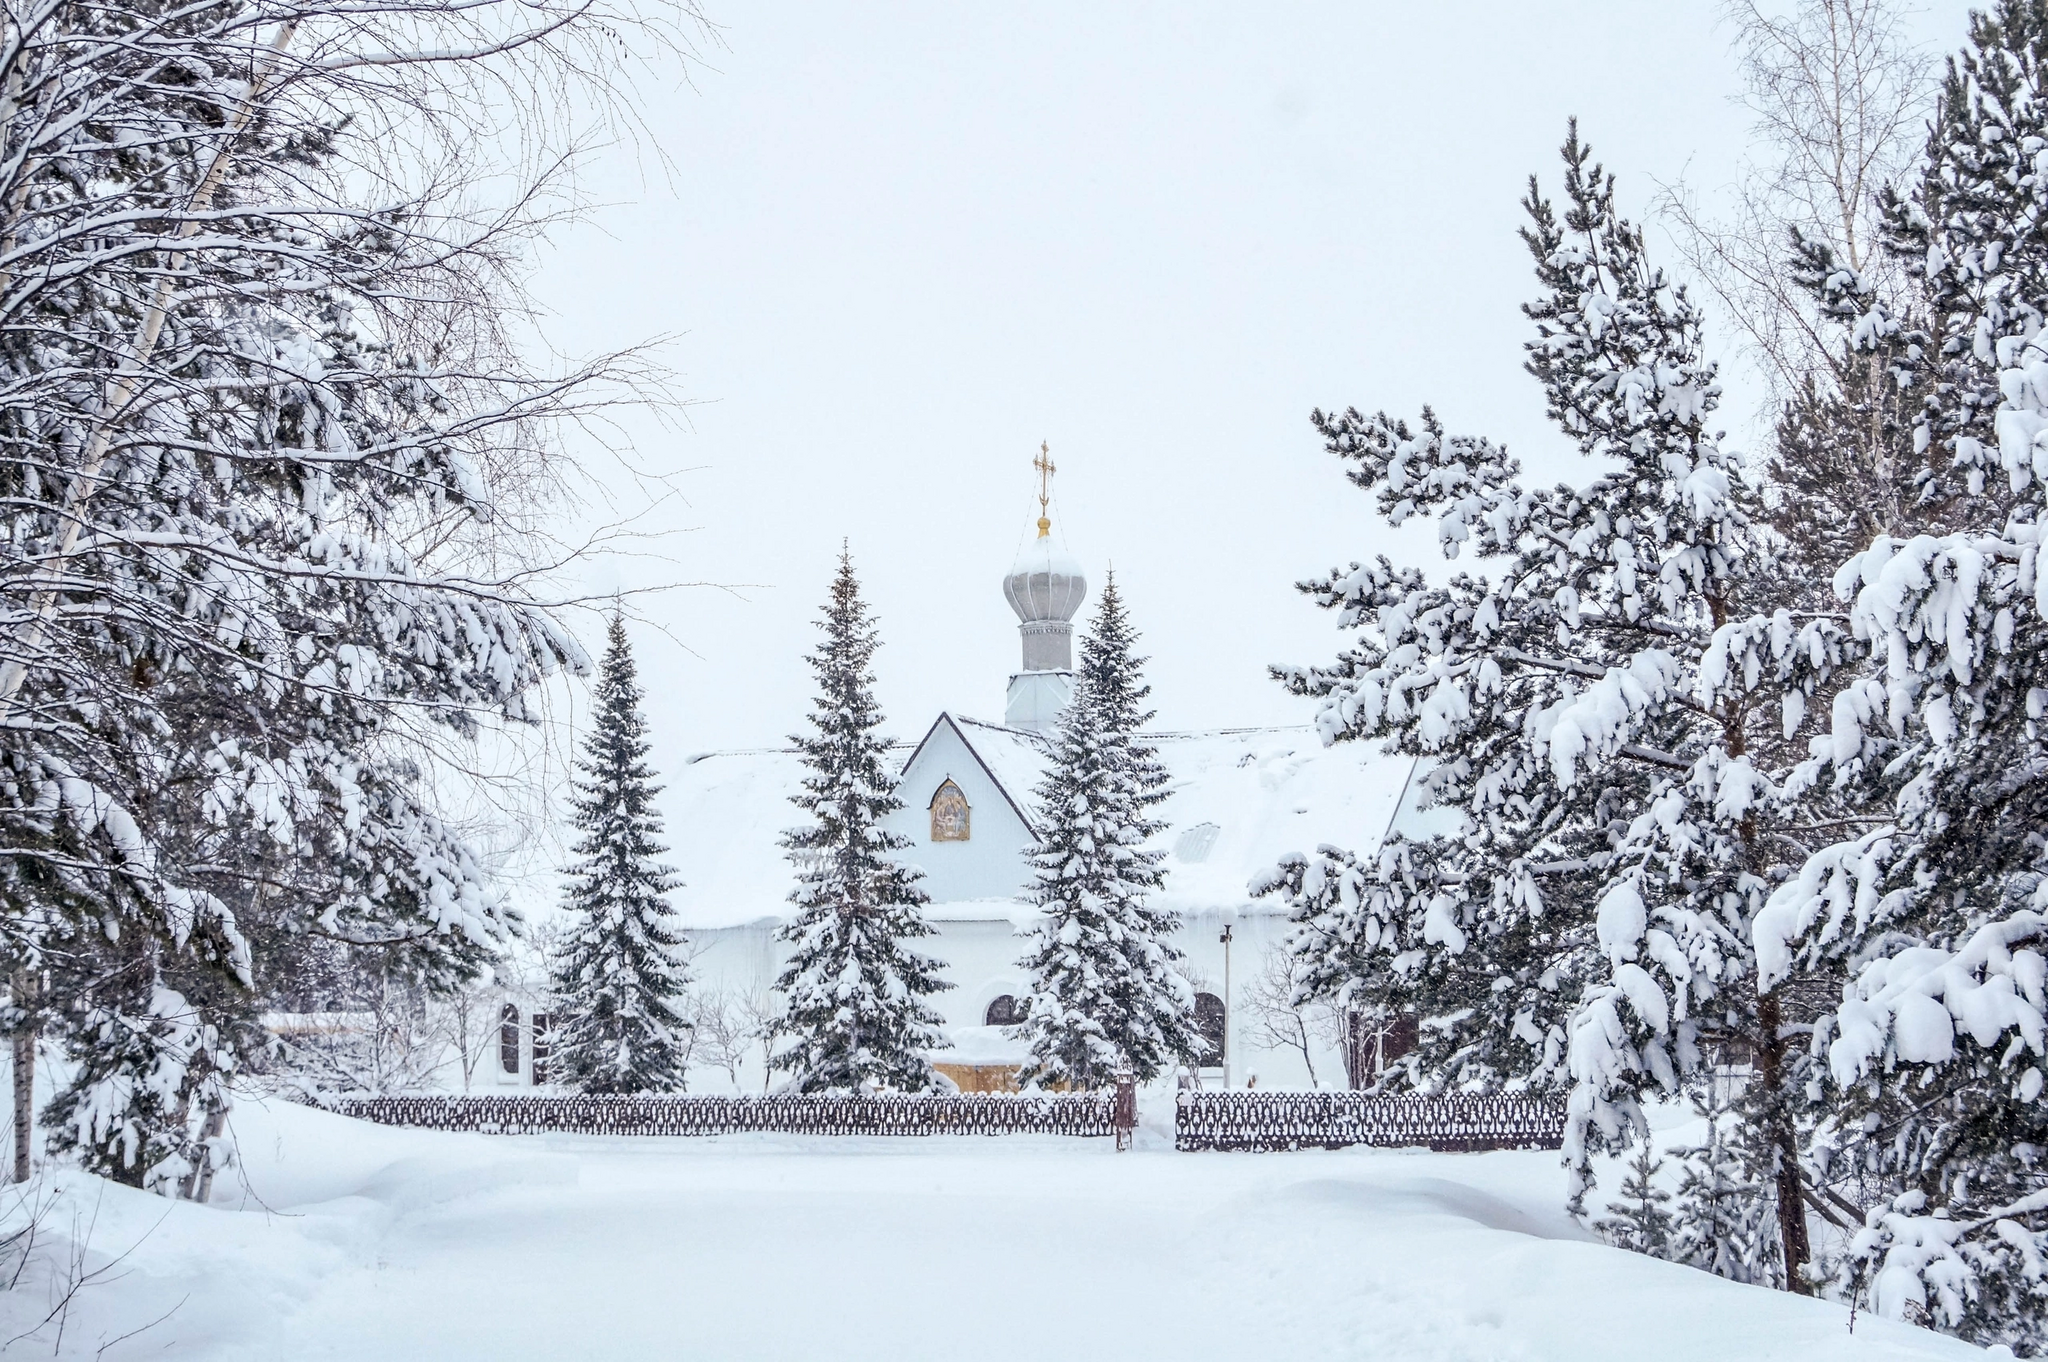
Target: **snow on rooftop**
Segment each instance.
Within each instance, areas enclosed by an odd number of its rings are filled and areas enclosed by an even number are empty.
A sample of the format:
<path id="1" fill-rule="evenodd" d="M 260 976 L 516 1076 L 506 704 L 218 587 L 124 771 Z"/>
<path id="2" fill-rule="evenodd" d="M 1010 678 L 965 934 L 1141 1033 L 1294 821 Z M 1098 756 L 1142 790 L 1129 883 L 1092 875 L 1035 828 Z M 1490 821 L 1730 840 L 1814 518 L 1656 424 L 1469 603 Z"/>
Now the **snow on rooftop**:
<path id="1" fill-rule="evenodd" d="M 1150 734 L 1174 780 L 1160 815 L 1170 824 L 1159 845 L 1169 851 L 1164 903 L 1180 911 L 1281 911 L 1276 900 L 1253 900 L 1245 886 L 1280 856 L 1328 843 L 1362 849 L 1375 846 L 1399 813 L 1402 827 L 1418 827 L 1433 816 L 1414 812 L 1408 780 L 1411 762 L 1357 743 L 1324 748 L 1312 727 L 1302 726 Z M 663 798 L 673 864 L 684 883 L 670 898 L 688 927 L 712 929 L 789 916 L 791 872 L 777 839 L 802 816 L 788 798 L 798 790 L 803 768 L 793 749 L 701 753 L 676 773 Z M 1043 743 L 1032 735 L 982 721 L 959 718 L 961 731 L 1020 807 L 1029 809 L 1047 758 Z M 1014 890 L 994 885 L 986 896 L 931 907 L 934 920 L 1021 920 L 1031 915 Z M 908 759 L 910 746 L 898 743 L 897 760 Z"/>
<path id="2" fill-rule="evenodd" d="M 1352 743 L 1325 748 L 1313 728 L 1300 726 L 1152 735 L 1162 760 L 1174 777 L 1160 815 L 1170 826 L 1161 844 L 1170 850 L 1163 903 L 1184 912 L 1223 908 L 1280 911 L 1277 900 L 1253 900 L 1245 886 L 1288 852 L 1311 852 L 1323 842 L 1365 850 L 1377 845 L 1392 823 L 1408 784 L 1410 759 L 1383 755 L 1374 746 Z"/>
<path id="3" fill-rule="evenodd" d="M 1050 752 L 1045 741 L 1034 733 L 964 716 L 953 716 L 962 734 L 1015 802 L 1035 822 L 1037 818 L 1035 792 L 1049 764 Z"/>

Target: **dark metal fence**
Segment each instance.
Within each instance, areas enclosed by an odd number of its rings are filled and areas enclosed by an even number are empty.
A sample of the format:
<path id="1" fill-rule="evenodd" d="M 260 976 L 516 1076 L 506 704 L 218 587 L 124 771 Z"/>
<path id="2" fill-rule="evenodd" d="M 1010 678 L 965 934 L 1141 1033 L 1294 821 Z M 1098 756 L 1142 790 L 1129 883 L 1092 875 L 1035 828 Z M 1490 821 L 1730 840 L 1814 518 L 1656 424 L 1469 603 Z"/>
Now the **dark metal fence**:
<path id="1" fill-rule="evenodd" d="M 696 1136 L 748 1132 L 885 1136 L 1036 1134 L 1109 1137 L 1115 1131 L 1112 1093 L 843 1096 L 563 1096 L 542 1094 L 344 1098 L 326 1104 L 341 1114 L 386 1125 L 510 1134 L 553 1132 L 618 1136 Z"/>
<path id="2" fill-rule="evenodd" d="M 1038 1134 L 1093 1137 L 1117 1134 L 1118 1106 L 1114 1092 L 1095 1093 L 838 1096 L 575 1096 L 532 1094 L 343 1098 L 326 1104 L 341 1114 L 386 1125 L 510 1134 L 555 1132 L 607 1136 L 696 1136 L 746 1132 L 883 1136 Z M 1564 1123 L 1563 1106 L 1529 1098 L 1464 1096 L 1378 1098 L 1351 1092 L 1191 1091 L 1178 1093 L 1176 1148 L 1185 1151 L 1218 1150 L 1268 1151 L 1362 1145 L 1458 1151 L 1560 1148 Z M 1135 1125 L 1135 1102 L 1122 1118 Z"/>
<path id="3" fill-rule="evenodd" d="M 1185 1151 L 1219 1150 L 1268 1151 L 1365 1145 L 1389 1147 L 1427 1146 L 1433 1150 L 1463 1152 L 1509 1149 L 1560 1149 L 1565 1115 L 1563 1106 L 1531 1098 L 1490 1096 L 1376 1097 L 1352 1092 L 1184 1091 L 1177 1096 L 1176 1148 Z"/>

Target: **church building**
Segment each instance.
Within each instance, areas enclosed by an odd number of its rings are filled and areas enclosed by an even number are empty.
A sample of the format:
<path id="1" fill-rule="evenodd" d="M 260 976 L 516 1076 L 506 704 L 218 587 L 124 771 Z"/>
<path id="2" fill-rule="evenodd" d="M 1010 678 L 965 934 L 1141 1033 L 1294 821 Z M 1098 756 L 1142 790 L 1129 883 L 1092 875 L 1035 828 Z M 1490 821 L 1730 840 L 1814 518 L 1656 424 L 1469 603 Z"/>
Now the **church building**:
<path id="1" fill-rule="evenodd" d="M 922 868 L 935 935 L 914 944 L 943 963 L 952 988 L 929 1000 L 944 1017 L 951 1048 L 933 1061 L 966 1090 L 1002 1087 L 1026 1055 L 1004 1030 L 1021 1018 L 1030 980 L 1018 962 L 1028 945 L 1018 934 L 1034 920 L 1027 858 L 1039 819 L 1034 793 L 1049 761 L 1049 737 L 1074 686 L 1075 626 L 1089 589 L 1082 566 L 1056 544 L 1042 497 L 1037 530 L 1000 586 L 1019 622 L 1021 665 L 1008 679 L 1000 723 L 948 710 L 930 718 L 914 743 L 900 744 L 899 810 L 888 824 L 913 842 L 903 858 Z M 1326 748 L 1307 725 L 1148 733 L 1173 780 L 1162 807 L 1165 886 L 1159 900 L 1182 915 L 1179 946 L 1197 993 L 1198 1021 L 1219 1051 L 1204 1084 L 1306 1087 L 1344 1085 L 1345 1069 L 1335 1025 L 1310 1025 L 1310 1053 L 1275 1039 L 1271 980 L 1290 925 L 1279 902 L 1251 897 L 1246 885 L 1284 854 L 1330 842 L 1366 851 L 1399 820 L 1414 820 L 1408 762 L 1353 743 Z M 703 752 L 672 771 L 665 805 L 681 887 L 671 896 L 693 947 L 696 987 L 762 1007 L 787 955 L 775 932 L 791 915 L 792 873 L 777 838 L 801 818 L 791 800 L 803 770 L 793 749 Z M 1171 692 L 1173 676 L 1154 676 L 1155 691 Z M 758 1092 L 763 1078 L 758 1060 L 747 1082 Z"/>

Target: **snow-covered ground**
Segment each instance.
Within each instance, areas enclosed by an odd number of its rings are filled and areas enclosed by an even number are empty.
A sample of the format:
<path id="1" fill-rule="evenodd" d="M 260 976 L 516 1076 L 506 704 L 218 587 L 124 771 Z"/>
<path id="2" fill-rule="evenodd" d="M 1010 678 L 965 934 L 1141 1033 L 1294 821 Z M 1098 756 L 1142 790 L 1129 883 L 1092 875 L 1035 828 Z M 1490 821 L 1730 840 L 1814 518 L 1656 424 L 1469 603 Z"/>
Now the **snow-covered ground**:
<path id="1" fill-rule="evenodd" d="M 558 1361 L 574 1359 L 1131 1359 L 1657 1359 L 1963 1359 L 1977 1350 L 1915 1329 L 1846 1312 L 1606 1248 L 1561 1214 L 1555 1155 L 1347 1151 L 1272 1155 L 1174 1155 L 1156 1134 L 1121 1156 L 1106 1141 L 1027 1138 L 603 1140 L 446 1135 L 375 1128 L 299 1107 L 243 1105 L 235 1118 L 244 1164 L 210 1208 L 176 1203 L 60 1176 L 54 1230 L 92 1220 L 87 1271 L 127 1255 L 75 1294 L 67 1315 L 14 1347 L 21 1355 L 61 1357 Z M 0 1342 L 31 1329 L 50 1307 L 50 1279 L 34 1273 L 0 1297 Z"/>

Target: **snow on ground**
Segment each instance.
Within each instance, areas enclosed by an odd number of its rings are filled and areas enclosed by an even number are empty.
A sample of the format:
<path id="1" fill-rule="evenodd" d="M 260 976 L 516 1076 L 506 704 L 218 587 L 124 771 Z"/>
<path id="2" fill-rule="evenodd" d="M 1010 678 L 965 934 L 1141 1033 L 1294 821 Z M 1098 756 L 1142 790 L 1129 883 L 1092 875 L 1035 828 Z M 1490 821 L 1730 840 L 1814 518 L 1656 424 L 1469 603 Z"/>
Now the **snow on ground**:
<path id="1" fill-rule="evenodd" d="M 1733 1284 L 1595 1243 L 1557 1208 L 1562 1177 L 1554 1155 L 1349 1151 L 1277 1155 L 1173 1154 L 1153 1132 L 1149 1147 L 1119 1156 L 1108 1141 L 1035 1138 L 840 1139 L 751 1136 L 682 1140 L 448 1135 L 376 1128 L 300 1107 L 242 1105 L 235 1119 L 244 1165 L 208 1207 L 173 1203 L 59 1174 L 57 1229 L 95 1212 L 87 1269 L 128 1256 L 72 1299 L 59 1357 L 540 1362 L 588 1359 L 1131 1359 L 1622 1359 L 1958 1359 L 1981 1354 L 1950 1339 L 1863 1316 L 1851 1336 L 1845 1309 Z M 0 1299 L 0 1342 L 32 1327 L 48 1309 L 50 1282 L 32 1274 Z M 52 1355 L 55 1321 L 16 1347 L 23 1356 Z"/>

